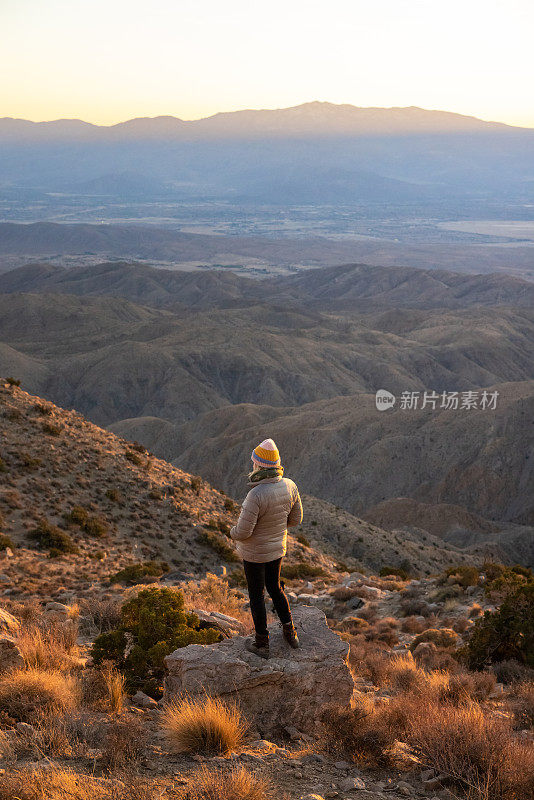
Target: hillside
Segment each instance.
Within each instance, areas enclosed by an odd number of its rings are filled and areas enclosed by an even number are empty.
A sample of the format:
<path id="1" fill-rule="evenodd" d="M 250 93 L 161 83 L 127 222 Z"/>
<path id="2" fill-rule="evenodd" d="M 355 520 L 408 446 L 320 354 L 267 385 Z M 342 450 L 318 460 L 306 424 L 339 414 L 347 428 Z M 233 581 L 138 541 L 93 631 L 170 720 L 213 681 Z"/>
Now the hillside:
<path id="1" fill-rule="evenodd" d="M 534 307 L 534 283 L 501 274 L 467 275 L 439 270 L 423 270 L 405 267 L 389 267 L 354 264 L 304 270 L 293 276 L 253 280 L 229 270 L 187 271 L 156 269 L 139 263 L 110 262 L 96 265 L 67 268 L 45 263 L 28 264 L 0 274 L 0 293 L 39 292 L 93 296 L 109 295 L 124 298 L 138 304 L 174 309 L 208 309 L 248 305 L 253 302 L 293 303 L 300 306 L 320 310 L 341 311 L 400 308 L 468 308 L 476 306 L 512 305 L 518 307 Z"/>
<path id="2" fill-rule="evenodd" d="M 231 571 L 238 562 L 231 542 L 220 530 L 235 522 L 238 507 L 231 499 L 205 482 L 153 456 L 142 447 L 126 441 L 90 423 L 75 411 L 67 411 L 7 383 L 0 382 L 0 408 L 2 435 L 0 442 L 0 533 L 10 538 L 16 547 L 3 566 L 5 588 L 13 600 L 34 594 L 53 598 L 62 593 L 73 592 L 80 596 L 106 588 L 109 576 L 125 566 L 148 561 L 166 561 L 170 569 L 202 576 L 207 571 L 219 571 L 224 564 Z M 78 553 L 64 553 L 52 561 L 30 536 L 43 519 L 69 535 Z M 290 536 L 289 564 L 306 558 L 330 571 L 334 562 L 319 551 L 303 547 Z M 70 519 L 69 514 L 78 507 L 99 523 L 88 530 Z M 226 556 L 213 549 L 221 544 L 228 549 Z"/>

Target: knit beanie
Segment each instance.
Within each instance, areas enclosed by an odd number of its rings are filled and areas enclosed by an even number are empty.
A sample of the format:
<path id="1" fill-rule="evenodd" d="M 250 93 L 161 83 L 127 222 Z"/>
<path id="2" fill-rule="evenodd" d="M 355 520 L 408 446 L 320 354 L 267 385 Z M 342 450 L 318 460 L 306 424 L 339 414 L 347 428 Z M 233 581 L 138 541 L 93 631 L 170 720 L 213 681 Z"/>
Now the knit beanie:
<path id="1" fill-rule="evenodd" d="M 275 443 L 272 439 L 266 439 L 259 444 L 252 452 L 252 461 L 259 466 L 264 467 L 271 467 L 280 466 L 281 462 L 278 449 Z"/>

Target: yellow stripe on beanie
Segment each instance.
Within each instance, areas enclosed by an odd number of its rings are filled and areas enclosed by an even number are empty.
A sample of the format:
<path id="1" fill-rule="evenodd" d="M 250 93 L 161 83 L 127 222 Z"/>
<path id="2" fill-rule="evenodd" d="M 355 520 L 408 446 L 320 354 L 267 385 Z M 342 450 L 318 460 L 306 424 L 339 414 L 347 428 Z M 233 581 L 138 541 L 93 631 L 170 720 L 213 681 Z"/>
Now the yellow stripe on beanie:
<path id="1" fill-rule="evenodd" d="M 280 455 L 277 447 L 272 439 L 267 439 L 260 443 L 253 451 L 252 456 L 252 460 L 261 465 L 276 466 L 280 465 Z"/>

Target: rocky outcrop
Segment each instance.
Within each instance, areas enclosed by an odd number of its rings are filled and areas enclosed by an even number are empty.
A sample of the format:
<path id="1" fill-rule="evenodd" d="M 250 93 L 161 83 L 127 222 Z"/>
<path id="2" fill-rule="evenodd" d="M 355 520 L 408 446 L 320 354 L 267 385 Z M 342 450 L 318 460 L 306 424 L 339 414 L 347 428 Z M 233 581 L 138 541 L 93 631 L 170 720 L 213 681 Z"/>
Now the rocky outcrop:
<path id="1" fill-rule="evenodd" d="M 193 696 L 207 693 L 238 704 L 263 735 L 275 732 L 283 727 L 292 726 L 308 732 L 316 727 L 323 709 L 330 705 L 348 705 L 355 687 L 347 664 L 348 644 L 328 628 L 324 613 L 316 608 L 301 606 L 294 610 L 294 619 L 301 645 L 299 650 L 290 650 L 283 638 L 278 624 L 271 626 L 271 656 L 268 661 L 246 651 L 244 636 L 227 639 L 215 645 L 191 645 L 177 650 L 165 659 L 168 672 L 163 700 L 166 704 L 183 695 Z"/>
<path id="2" fill-rule="evenodd" d="M 16 643 L 16 640 L 9 636 L 0 634 L 0 673 L 10 670 L 24 667 L 24 659 Z"/>

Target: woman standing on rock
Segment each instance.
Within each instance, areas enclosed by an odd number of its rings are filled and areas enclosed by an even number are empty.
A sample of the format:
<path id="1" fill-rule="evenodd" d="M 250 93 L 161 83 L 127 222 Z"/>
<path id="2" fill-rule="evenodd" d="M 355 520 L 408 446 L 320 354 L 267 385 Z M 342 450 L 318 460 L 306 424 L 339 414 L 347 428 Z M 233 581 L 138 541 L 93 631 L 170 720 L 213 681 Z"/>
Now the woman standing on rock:
<path id="1" fill-rule="evenodd" d="M 281 563 L 287 549 L 287 527 L 301 524 L 303 516 L 302 505 L 296 483 L 284 477 L 278 450 L 272 439 L 266 439 L 252 451 L 253 470 L 248 475 L 251 488 L 244 501 L 237 524 L 231 529 L 230 534 L 237 543 L 237 549 L 243 561 L 256 637 L 247 640 L 246 645 L 248 650 L 264 658 L 269 658 L 269 638 L 264 593 L 266 587 L 282 625 L 283 635 L 291 647 L 297 648 L 299 644 L 288 601 L 280 581 Z"/>

